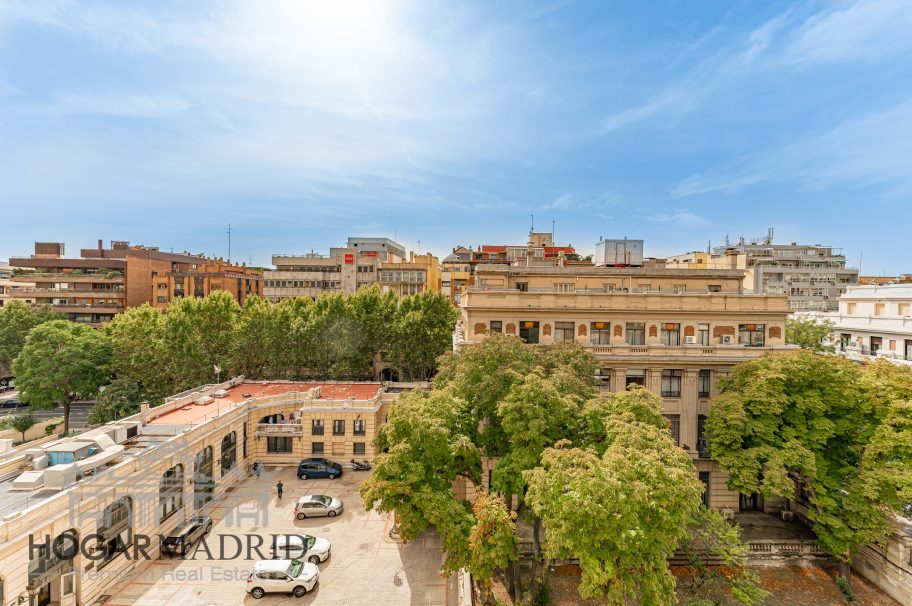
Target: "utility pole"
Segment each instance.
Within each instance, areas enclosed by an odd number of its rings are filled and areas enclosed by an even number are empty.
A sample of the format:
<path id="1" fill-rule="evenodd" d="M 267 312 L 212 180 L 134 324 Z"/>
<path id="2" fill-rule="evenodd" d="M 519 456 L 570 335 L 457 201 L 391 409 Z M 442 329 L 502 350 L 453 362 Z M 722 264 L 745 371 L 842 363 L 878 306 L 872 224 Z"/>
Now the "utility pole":
<path id="1" fill-rule="evenodd" d="M 231 236 L 232 230 L 231 225 L 229 222 L 227 230 L 228 242 L 228 260 L 230 263 L 231 257 Z"/>

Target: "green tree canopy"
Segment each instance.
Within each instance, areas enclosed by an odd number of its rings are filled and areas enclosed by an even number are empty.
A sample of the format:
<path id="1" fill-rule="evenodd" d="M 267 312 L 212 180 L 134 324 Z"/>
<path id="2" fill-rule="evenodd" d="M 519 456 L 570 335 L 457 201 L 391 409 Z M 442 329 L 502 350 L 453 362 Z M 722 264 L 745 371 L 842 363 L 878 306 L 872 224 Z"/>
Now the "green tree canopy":
<path id="1" fill-rule="evenodd" d="M 112 360 L 112 347 L 105 334 L 87 326 L 65 320 L 54 320 L 35 327 L 29 333 L 24 346 L 14 362 L 14 370 L 22 401 L 29 403 L 35 409 L 52 409 L 60 405 L 64 405 L 64 431 L 68 432 L 70 402 L 79 397 L 90 398 L 96 395 L 100 386 L 108 383 L 111 376 Z"/>
<path id="2" fill-rule="evenodd" d="M 606 596 L 608 604 L 622 606 L 632 599 L 643 605 L 669 604 L 674 596 L 675 583 L 667 564 L 679 541 L 685 536 L 690 520 L 701 505 L 702 485 L 696 477 L 689 455 L 675 445 L 661 416 L 662 400 L 641 387 L 632 391 L 612 394 L 610 409 L 612 413 L 606 420 L 606 447 L 602 455 L 589 448 L 550 448 L 544 451 L 540 466 L 525 473 L 529 486 L 526 500 L 547 529 L 547 553 L 551 558 L 578 557 L 582 573 L 580 595 L 585 598 Z M 651 403 L 652 414 L 643 414 L 644 402 Z"/>
<path id="3" fill-rule="evenodd" d="M 821 352 L 832 352 L 835 348 L 824 344 L 824 340 L 831 334 L 834 324 L 828 320 L 819 321 L 813 318 L 808 318 L 789 316 L 786 321 L 786 343 L 797 345 L 805 349 Z"/>
<path id="4" fill-rule="evenodd" d="M 22 414 L 20 415 L 14 415 L 5 419 L 5 424 L 10 428 L 21 433 L 23 444 L 26 440 L 26 432 L 38 423 L 38 421 L 32 414 Z"/>
<path id="5" fill-rule="evenodd" d="M 12 300 L 0 309 L 0 377 L 4 370 L 11 371 L 13 363 L 24 345 L 29 331 L 36 326 L 48 321 L 65 317 L 48 306 L 33 307 L 17 300 Z"/>
<path id="6" fill-rule="evenodd" d="M 886 361 L 864 366 L 836 357 L 802 351 L 765 357 L 738 366 L 721 385 L 721 394 L 714 400 L 707 424 L 710 451 L 728 473 L 730 487 L 743 493 L 753 492 L 806 501 L 813 530 L 823 548 L 846 564 L 859 546 L 884 539 L 889 535 L 891 518 L 912 495 L 912 370 L 891 365 Z"/>

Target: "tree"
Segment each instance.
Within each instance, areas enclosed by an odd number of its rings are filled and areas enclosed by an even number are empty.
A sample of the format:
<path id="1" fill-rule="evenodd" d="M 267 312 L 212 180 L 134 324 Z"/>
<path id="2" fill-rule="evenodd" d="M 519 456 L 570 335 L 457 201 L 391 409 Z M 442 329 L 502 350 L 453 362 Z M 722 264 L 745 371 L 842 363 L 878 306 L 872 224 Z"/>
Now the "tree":
<path id="1" fill-rule="evenodd" d="M 100 390 L 97 401 L 90 414 L 89 421 L 94 424 L 102 424 L 129 416 L 139 412 L 141 402 L 145 399 L 142 389 L 137 383 L 128 378 L 117 378 Z"/>
<path id="2" fill-rule="evenodd" d="M 469 538 L 469 571 L 473 578 L 478 578 L 484 604 L 496 604 L 492 590 L 492 579 L 495 571 L 506 568 L 516 557 L 516 514 L 508 509 L 501 499 L 486 491 L 479 491 L 473 506 L 473 512 L 475 519 Z"/>
<path id="3" fill-rule="evenodd" d="M 797 500 L 807 505 L 807 513 L 820 546 L 842 562 L 842 574 L 845 579 L 849 563 L 859 546 L 885 539 L 891 533 L 891 520 L 912 497 L 912 371 L 883 362 L 863 367 L 841 358 L 801 351 L 762 358 L 737 366 L 724 382 L 710 412 L 707 428 L 710 451 L 729 474 L 729 487 L 743 493 L 755 492 Z"/>
<path id="4" fill-rule="evenodd" d="M 29 331 L 36 326 L 48 321 L 56 319 L 63 319 L 63 315 L 47 306 L 34 307 L 13 299 L 0 309 L 0 370 L 12 370 L 12 364 L 24 345 Z"/>
<path id="5" fill-rule="evenodd" d="M 233 344 L 233 366 L 239 374 L 256 379 L 276 376 L 280 372 L 275 361 L 278 354 L 284 351 L 283 337 L 287 334 L 287 325 L 282 321 L 286 318 L 280 312 L 280 308 L 267 300 L 256 296 L 250 296 L 244 302 L 237 319 Z"/>
<path id="6" fill-rule="evenodd" d="M 29 333 L 24 346 L 15 361 L 13 367 L 22 401 L 30 403 L 33 409 L 52 409 L 60 405 L 64 406 L 64 433 L 69 431 L 70 402 L 79 397 L 92 397 L 98 392 L 98 388 L 110 381 L 112 362 L 112 347 L 105 334 L 87 326 L 65 320 L 53 320 L 33 328 Z"/>
<path id="7" fill-rule="evenodd" d="M 427 380 L 432 376 L 437 366 L 437 359 L 451 348 L 453 332 L 458 313 L 447 298 L 440 293 L 428 291 L 404 298 L 400 304 L 392 326 L 392 334 L 389 353 L 390 364 L 398 371 L 401 380 Z"/>
<path id="8" fill-rule="evenodd" d="M 680 604 L 682 592 L 686 594 L 687 600 L 684 604 L 698 604 L 710 606 L 718 606 L 729 603 L 728 594 L 739 604 L 750 606 L 761 602 L 769 595 L 759 584 L 759 576 L 747 567 L 747 547 L 741 542 L 739 526 L 728 523 L 718 511 L 701 507 L 695 513 L 687 532 L 677 548 L 688 562 L 686 573 L 677 577 Z M 719 563 L 712 566 L 707 565 L 708 557 Z"/>
<path id="9" fill-rule="evenodd" d="M 129 396 L 138 402 L 144 399 L 156 401 L 183 389 L 184 385 L 175 374 L 175 368 L 180 366 L 180 361 L 173 359 L 170 355 L 164 339 L 164 316 L 160 311 L 147 304 L 138 307 L 130 308 L 115 317 L 105 328 L 113 349 L 113 371 L 117 378 L 135 387 L 138 392 Z M 110 398 L 123 391 L 116 388 L 104 401 L 111 403 Z"/>
<path id="10" fill-rule="evenodd" d="M 789 316 L 786 321 L 786 343 L 794 344 L 806 349 L 819 352 L 832 352 L 835 348 L 824 344 L 824 340 L 832 333 L 834 325 L 830 320 L 819 321 L 813 318 L 805 318 Z"/>
<path id="11" fill-rule="evenodd" d="M 544 451 L 540 466 L 524 474 L 528 483 L 526 501 L 547 529 L 547 554 L 549 558 L 579 557 L 582 576 L 579 592 L 584 599 L 605 595 L 608 604 L 622 606 L 632 599 L 645 606 L 671 603 L 674 596 L 675 582 L 666 562 L 686 532 L 689 521 L 701 505 L 702 485 L 695 476 L 689 455 L 674 444 L 664 418 L 659 422 L 662 400 L 639 387 L 633 391 L 612 394 L 614 410 L 606 423 L 605 439 L 607 447 L 602 455 L 590 448 L 563 448 L 561 443 Z M 654 413 L 642 418 L 641 403 L 650 399 Z"/>
<path id="12" fill-rule="evenodd" d="M 5 423 L 12 429 L 21 433 L 23 444 L 26 440 L 26 432 L 38 423 L 34 416 L 30 414 L 9 416 Z"/>
<path id="13" fill-rule="evenodd" d="M 214 382 L 221 375 L 226 377 L 231 368 L 234 349 L 235 323 L 240 311 L 238 303 L 227 291 L 214 293 L 204 298 L 178 298 L 172 301 L 165 316 L 163 339 L 170 367 L 177 389 L 185 389 L 202 384 Z M 221 374 L 215 369 L 220 368 Z"/>

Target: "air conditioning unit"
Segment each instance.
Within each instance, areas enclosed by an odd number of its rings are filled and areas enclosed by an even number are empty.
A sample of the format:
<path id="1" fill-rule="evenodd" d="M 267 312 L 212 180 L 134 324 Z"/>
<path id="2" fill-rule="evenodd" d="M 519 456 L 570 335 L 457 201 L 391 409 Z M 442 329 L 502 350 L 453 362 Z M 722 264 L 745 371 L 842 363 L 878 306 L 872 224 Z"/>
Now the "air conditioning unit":
<path id="1" fill-rule="evenodd" d="M 731 335 L 722 335 L 721 340 L 722 344 L 732 344 L 733 340 L 733 336 Z"/>
<path id="2" fill-rule="evenodd" d="M 685 344 L 691 345 L 696 344 L 696 337 L 692 336 L 685 336 L 684 339 Z"/>

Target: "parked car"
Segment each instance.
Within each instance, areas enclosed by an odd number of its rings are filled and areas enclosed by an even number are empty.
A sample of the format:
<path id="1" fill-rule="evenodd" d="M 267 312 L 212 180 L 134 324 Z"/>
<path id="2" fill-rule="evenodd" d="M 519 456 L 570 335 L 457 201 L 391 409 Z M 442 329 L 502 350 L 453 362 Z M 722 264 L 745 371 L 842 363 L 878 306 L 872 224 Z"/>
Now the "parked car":
<path id="1" fill-rule="evenodd" d="M 306 495 L 299 498 L 295 506 L 295 519 L 302 520 L 309 517 L 318 517 L 323 516 L 334 517 L 342 513 L 343 509 L 343 503 L 340 499 L 324 495 Z"/>
<path id="2" fill-rule="evenodd" d="M 186 555 L 190 550 L 194 542 L 198 539 L 211 531 L 212 525 L 211 517 L 207 516 L 199 516 L 191 519 L 179 526 L 165 538 L 163 539 L 161 549 L 163 553 Z"/>
<path id="3" fill-rule="evenodd" d="M 305 560 L 315 565 L 329 558 L 331 550 L 331 543 L 328 539 L 305 535 L 288 534 L 276 536 L 273 546 L 270 550 L 270 557 L 274 559 L 284 559 Z"/>
<path id="4" fill-rule="evenodd" d="M 313 589 L 319 579 L 319 570 L 315 564 L 298 560 L 279 559 L 277 560 L 262 560 L 255 563 L 253 569 L 249 574 L 246 585 L 246 591 L 256 599 L 260 599 L 268 593 L 290 593 L 300 598 Z"/>
<path id="5" fill-rule="evenodd" d="M 0 403 L 0 409 L 13 409 L 26 408 L 29 406 L 23 403 L 18 400 L 14 399 L 10 399 Z"/>
<path id="6" fill-rule="evenodd" d="M 302 460 L 299 464 L 297 475 L 298 479 L 323 478 L 334 479 L 343 475 L 343 470 L 340 464 L 321 458 L 312 458 Z"/>

